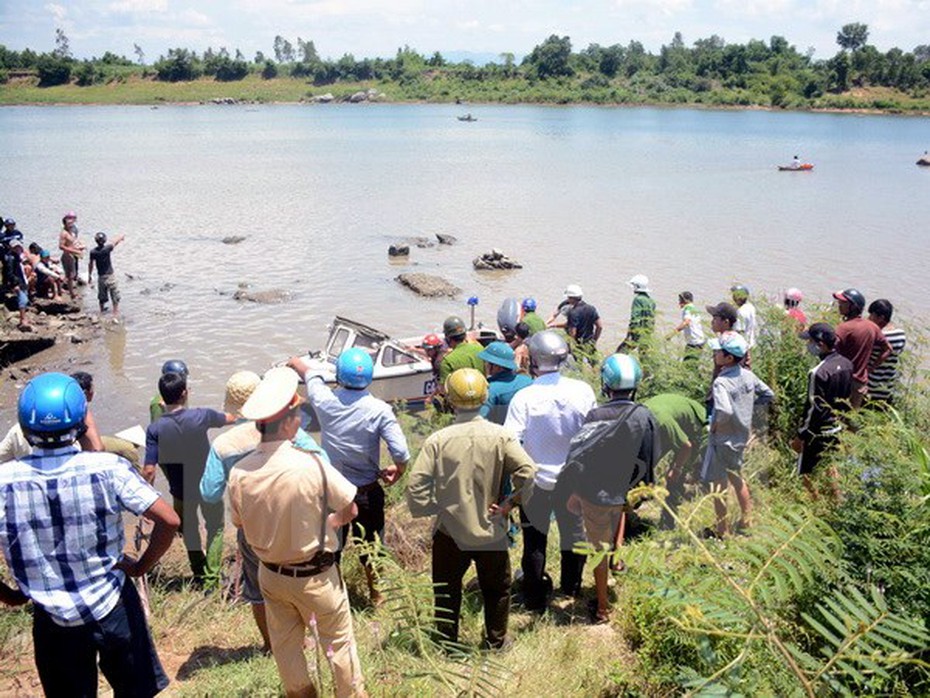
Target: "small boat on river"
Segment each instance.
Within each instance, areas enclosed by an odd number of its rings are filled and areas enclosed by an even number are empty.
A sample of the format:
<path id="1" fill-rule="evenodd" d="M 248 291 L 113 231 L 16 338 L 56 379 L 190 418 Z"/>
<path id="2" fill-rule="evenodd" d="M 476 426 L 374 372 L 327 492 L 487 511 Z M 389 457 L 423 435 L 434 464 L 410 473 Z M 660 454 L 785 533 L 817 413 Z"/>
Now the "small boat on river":
<path id="1" fill-rule="evenodd" d="M 790 165 L 784 166 L 780 165 L 776 167 L 780 171 L 787 171 L 798 172 L 811 171 L 814 169 L 814 165 L 810 163 L 802 163 L 798 166 Z"/>
<path id="2" fill-rule="evenodd" d="M 479 120 L 470 113 L 458 116 L 457 119 L 464 122 L 475 122 Z"/>

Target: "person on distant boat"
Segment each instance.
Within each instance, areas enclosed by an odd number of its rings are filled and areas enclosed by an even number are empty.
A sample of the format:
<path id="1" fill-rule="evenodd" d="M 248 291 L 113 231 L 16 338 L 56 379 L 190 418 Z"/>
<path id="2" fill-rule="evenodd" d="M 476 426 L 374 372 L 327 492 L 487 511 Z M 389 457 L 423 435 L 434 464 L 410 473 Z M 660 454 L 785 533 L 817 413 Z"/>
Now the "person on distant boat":
<path id="1" fill-rule="evenodd" d="M 790 167 L 793 169 L 798 170 L 796 169 L 801 169 L 802 164 L 800 160 L 798 155 L 795 155 L 791 163 Z"/>

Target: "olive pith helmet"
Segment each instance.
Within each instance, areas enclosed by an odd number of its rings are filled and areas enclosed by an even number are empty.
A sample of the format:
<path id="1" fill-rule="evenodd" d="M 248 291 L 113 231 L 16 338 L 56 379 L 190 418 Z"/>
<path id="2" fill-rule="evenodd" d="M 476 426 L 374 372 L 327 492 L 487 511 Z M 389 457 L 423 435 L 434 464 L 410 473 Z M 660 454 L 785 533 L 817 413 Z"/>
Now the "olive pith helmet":
<path id="1" fill-rule="evenodd" d="M 448 399 L 456 409 L 465 410 L 477 410 L 486 402 L 488 395 L 488 384 L 484 375 L 475 368 L 462 368 L 453 372 L 446 381 L 445 388 Z"/>
<path id="2" fill-rule="evenodd" d="M 465 336 L 467 329 L 464 321 L 459 316 L 450 316 L 443 322 L 443 332 L 446 338 L 453 339 Z"/>

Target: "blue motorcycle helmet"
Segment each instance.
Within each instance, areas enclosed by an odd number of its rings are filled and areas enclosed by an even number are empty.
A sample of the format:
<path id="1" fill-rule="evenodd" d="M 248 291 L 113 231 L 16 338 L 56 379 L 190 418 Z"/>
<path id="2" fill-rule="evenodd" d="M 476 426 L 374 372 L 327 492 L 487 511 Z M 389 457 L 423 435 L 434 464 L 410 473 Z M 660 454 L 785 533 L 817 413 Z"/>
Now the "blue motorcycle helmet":
<path id="1" fill-rule="evenodd" d="M 522 307 L 525 312 L 534 312 L 537 308 L 537 302 L 535 298 L 529 297 L 531 298 L 525 298 L 522 303 Z"/>
<path id="2" fill-rule="evenodd" d="M 601 375 L 602 385 L 605 390 L 616 391 L 631 391 L 637 388 L 642 378 L 642 369 L 637 359 L 632 356 L 620 353 L 615 353 L 603 361 L 601 369 Z"/>
<path id="3" fill-rule="evenodd" d="M 69 445 L 79 438 L 86 429 L 85 420 L 87 412 L 87 402 L 84 393 L 76 380 L 62 373 L 49 372 L 38 376 L 29 382 L 20 395 L 18 403 L 18 420 L 26 439 L 32 446 L 51 448 Z"/>
<path id="4" fill-rule="evenodd" d="M 336 380 L 342 386 L 355 389 L 364 389 L 372 382 L 373 374 L 373 362 L 371 356 L 361 348 L 354 347 L 343 351 L 336 360 Z"/>

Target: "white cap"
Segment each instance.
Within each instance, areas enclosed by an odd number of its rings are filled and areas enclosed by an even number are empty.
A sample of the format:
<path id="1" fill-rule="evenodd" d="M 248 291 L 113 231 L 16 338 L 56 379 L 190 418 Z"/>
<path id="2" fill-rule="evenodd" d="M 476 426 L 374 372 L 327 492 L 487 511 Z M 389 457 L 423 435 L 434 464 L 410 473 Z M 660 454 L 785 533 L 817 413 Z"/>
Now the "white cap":
<path id="1" fill-rule="evenodd" d="M 576 284 L 571 284 L 566 287 L 564 294 L 566 298 L 583 298 L 583 293 L 582 288 Z"/>
<path id="2" fill-rule="evenodd" d="M 649 292 L 649 281 L 647 276 L 639 274 L 632 277 L 629 282 L 634 291 Z"/>

